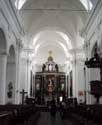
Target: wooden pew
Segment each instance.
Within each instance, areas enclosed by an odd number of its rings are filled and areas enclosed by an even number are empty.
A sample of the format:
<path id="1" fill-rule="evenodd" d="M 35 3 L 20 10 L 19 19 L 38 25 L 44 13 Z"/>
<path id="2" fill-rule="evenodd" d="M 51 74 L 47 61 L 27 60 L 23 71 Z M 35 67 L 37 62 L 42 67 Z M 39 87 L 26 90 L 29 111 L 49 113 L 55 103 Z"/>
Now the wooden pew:
<path id="1" fill-rule="evenodd" d="M 79 105 L 76 107 L 69 107 L 71 108 L 70 111 L 71 119 L 80 125 L 84 125 L 82 124 L 89 125 L 102 125 L 102 105 Z"/>
<path id="2" fill-rule="evenodd" d="M 0 112 L 0 125 L 11 125 L 12 113 L 12 112 L 11 112 L 4 111 Z"/>
<path id="3" fill-rule="evenodd" d="M 33 121 L 34 122 L 35 120 L 35 123 L 40 114 L 37 110 L 34 105 L 0 105 L 0 111 L 2 112 L 3 111 L 7 111 L 12 112 L 12 116 L 13 115 L 11 122 L 12 120 L 12 124 L 9 125 L 16 125 L 18 123 L 22 123 L 23 124 L 28 121 L 32 122 Z M 33 120 L 32 118 L 33 115 Z"/>

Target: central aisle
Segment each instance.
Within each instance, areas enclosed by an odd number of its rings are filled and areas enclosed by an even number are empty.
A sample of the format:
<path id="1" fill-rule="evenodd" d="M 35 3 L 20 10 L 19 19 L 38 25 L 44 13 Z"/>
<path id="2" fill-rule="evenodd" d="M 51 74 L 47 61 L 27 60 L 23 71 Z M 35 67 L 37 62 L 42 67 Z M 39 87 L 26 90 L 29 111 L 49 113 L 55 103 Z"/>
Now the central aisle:
<path id="1" fill-rule="evenodd" d="M 49 112 L 42 112 L 40 117 L 36 125 L 75 125 L 72 123 L 67 119 L 61 119 L 60 115 L 57 113 L 55 118 L 51 116 Z"/>

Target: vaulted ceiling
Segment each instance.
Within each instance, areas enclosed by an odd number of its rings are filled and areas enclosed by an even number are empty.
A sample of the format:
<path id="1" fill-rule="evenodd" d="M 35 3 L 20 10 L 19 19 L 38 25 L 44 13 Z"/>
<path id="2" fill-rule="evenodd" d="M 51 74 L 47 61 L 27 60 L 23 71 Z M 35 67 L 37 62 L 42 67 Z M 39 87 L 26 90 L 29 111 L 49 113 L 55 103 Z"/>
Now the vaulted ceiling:
<path id="1" fill-rule="evenodd" d="M 53 51 L 57 62 L 59 62 L 59 59 L 63 64 L 68 56 L 69 56 L 70 52 L 73 48 L 82 49 L 83 44 L 83 40 L 80 36 L 80 33 L 83 28 L 84 27 L 87 20 L 91 11 L 87 11 L 80 1 L 81 0 L 26 0 L 26 1 L 23 6 L 18 12 L 20 15 L 20 19 L 25 32 L 25 37 L 23 38 L 23 42 L 25 46 L 29 46 L 30 48 L 34 49 L 35 56 L 37 57 L 38 61 L 43 63 L 44 62 L 48 52 L 48 50 L 52 50 Z M 93 8 L 93 10 L 95 6 L 98 1 L 99 0 L 92 0 Z M 11 1 L 14 2 L 14 0 Z M 42 56 L 43 58 L 43 59 L 41 58 Z M 84 1 L 86 0 L 82 0 Z M 39 56 L 39 60 L 38 58 Z"/>

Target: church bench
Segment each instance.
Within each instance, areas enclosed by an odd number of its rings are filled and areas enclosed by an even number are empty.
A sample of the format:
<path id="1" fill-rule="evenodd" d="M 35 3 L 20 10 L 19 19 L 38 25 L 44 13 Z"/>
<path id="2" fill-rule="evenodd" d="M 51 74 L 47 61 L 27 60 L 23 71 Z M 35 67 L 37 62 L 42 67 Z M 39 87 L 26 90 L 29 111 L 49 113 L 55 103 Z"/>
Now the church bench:
<path id="1" fill-rule="evenodd" d="M 72 110 L 71 108 L 71 114 L 70 112 L 72 119 L 73 119 L 79 124 L 94 125 L 101 125 L 102 123 L 102 105 L 82 105 L 80 106 L 79 104 L 78 106 L 73 108 Z"/>
<path id="2" fill-rule="evenodd" d="M 86 108 L 87 110 L 86 106 L 82 105 L 77 105 L 79 106 L 71 107 L 73 106 L 69 107 L 69 110 L 67 111 L 70 111 L 70 118 L 75 121 L 75 123 L 79 124 L 80 125 L 88 123 L 93 123 L 93 121 L 89 119 L 87 119 L 88 114 L 87 113 Z"/>
<path id="3" fill-rule="evenodd" d="M 40 111 L 35 112 L 37 113 L 31 115 L 31 117 L 27 118 L 29 119 L 25 121 L 24 124 L 25 125 L 25 123 L 28 125 L 35 125 L 40 116 Z"/>
<path id="4" fill-rule="evenodd" d="M 0 112 L 0 125 L 11 125 L 12 113 L 12 112 L 11 112 L 4 111 Z"/>
<path id="5" fill-rule="evenodd" d="M 38 112 L 36 108 L 35 109 L 34 105 L 0 105 L 0 111 L 11 111 L 13 115 L 13 116 L 12 120 L 13 124 L 20 123 L 24 123 L 25 121 L 29 121 L 29 118 L 31 122 L 31 119 L 30 118 L 33 114 L 33 118 L 37 119 L 35 118 L 38 117 Z"/>

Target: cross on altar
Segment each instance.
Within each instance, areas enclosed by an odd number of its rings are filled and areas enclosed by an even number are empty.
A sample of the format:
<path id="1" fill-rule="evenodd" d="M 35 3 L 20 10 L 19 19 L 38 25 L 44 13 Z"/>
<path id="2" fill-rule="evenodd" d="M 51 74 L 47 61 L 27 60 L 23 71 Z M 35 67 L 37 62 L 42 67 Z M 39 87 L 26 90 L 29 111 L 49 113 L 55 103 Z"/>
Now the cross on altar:
<path id="1" fill-rule="evenodd" d="M 25 94 L 26 94 L 28 93 L 24 91 L 24 89 L 22 89 L 22 91 L 19 93 L 22 94 L 22 104 L 24 104 L 24 98 Z"/>

